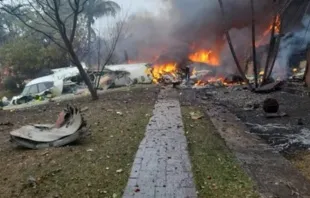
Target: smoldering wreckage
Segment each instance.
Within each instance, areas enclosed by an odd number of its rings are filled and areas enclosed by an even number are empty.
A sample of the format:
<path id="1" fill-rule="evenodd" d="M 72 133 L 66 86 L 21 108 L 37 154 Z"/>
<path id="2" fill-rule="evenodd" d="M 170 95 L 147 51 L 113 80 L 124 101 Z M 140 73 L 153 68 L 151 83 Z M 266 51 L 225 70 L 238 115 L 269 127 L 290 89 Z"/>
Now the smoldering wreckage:
<path id="1" fill-rule="evenodd" d="M 192 21 L 207 19 L 213 20 L 199 23 L 199 27 L 188 20 L 186 25 L 176 23 L 173 27 L 179 27 L 173 31 L 179 34 L 172 34 L 187 44 L 171 43 L 162 50 L 157 51 L 150 56 L 148 49 L 152 48 L 150 44 L 152 39 L 144 38 L 151 41 L 144 46 L 139 43 L 133 37 L 130 46 L 138 46 L 142 49 L 128 49 L 121 40 L 116 51 L 139 52 L 134 55 L 129 55 L 129 60 L 124 60 L 129 64 L 107 66 L 103 73 L 93 72 L 94 76 L 93 81 L 102 74 L 100 82 L 101 88 L 108 89 L 117 86 L 129 86 L 136 83 L 151 83 L 163 86 L 173 86 L 174 88 L 185 89 L 207 90 L 209 96 L 219 88 L 226 88 L 232 91 L 245 90 L 256 93 L 269 93 L 286 88 L 289 84 L 296 83 L 302 85 L 308 73 L 306 55 L 307 48 L 310 38 L 307 29 L 310 19 L 307 14 L 302 18 L 298 28 L 287 28 L 284 32 L 283 23 L 286 14 L 281 13 L 277 15 L 265 16 L 266 10 L 271 1 L 261 1 L 257 7 L 256 13 L 259 17 L 257 24 L 260 33 L 255 37 L 256 58 L 248 53 L 251 48 L 251 39 L 244 39 L 236 44 L 235 52 L 242 54 L 241 51 L 246 51 L 245 55 L 238 55 L 242 68 L 237 68 L 238 62 L 232 59 L 229 49 L 227 33 L 225 38 L 225 28 L 218 28 L 219 21 L 223 20 L 222 15 L 214 14 L 215 7 L 211 5 L 207 8 L 203 6 L 197 10 L 198 18 L 194 13 L 189 16 Z M 69 107 L 58 119 L 65 118 L 61 126 L 58 124 L 45 126 L 37 125 L 24 127 L 16 131 L 11 132 L 12 141 L 20 145 L 30 148 L 37 148 L 66 145 L 84 135 L 82 128 L 85 129 L 84 121 L 79 111 L 74 107 Z M 288 116 L 285 112 L 279 112 L 279 102 L 273 98 L 267 98 L 262 105 L 256 103 L 245 105 L 244 111 L 253 111 L 259 108 L 263 109 L 265 119 L 280 118 Z M 237 16 L 235 11 L 231 12 L 226 10 L 226 14 L 230 16 L 233 21 L 226 28 L 231 31 L 232 39 L 240 40 L 239 36 L 249 32 L 251 22 Z M 176 9 L 172 13 L 182 12 L 185 16 L 190 13 L 184 11 L 184 6 L 180 6 L 185 0 L 177 1 L 171 0 L 172 9 Z M 62 77 L 58 94 L 66 87 L 76 83 L 66 77 Z M 173 40 L 159 35 L 156 46 L 161 45 L 160 49 L 167 44 L 167 40 Z M 192 29 L 191 33 L 184 38 L 185 33 L 180 36 L 179 32 L 184 32 L 184 29 Z M 54 86 L 57 90 L 58 84 L 54 80 L 53 86 L 49 88 L 50 92 L 55 93 Z M 267 128 L 249 123 L 249 127 L 265 129 Z M 206 8 L 216 16 L 206 17 Z M 134 31 L 140 31 L 139 25 L 133 25 Z M 243 10 L 244 5 L 237 4 L 237 8 Z M 57 131 L 62 131 L 63 134 L 52 134 Z M 78 89 L 74 88 L 76 93 L 81 93 Z M 209 35 L 211 41 L 204 35 Z M 21 99 L 23 95 L 14 99 Z M 252 16 L 248 12 L 246 16 Z M 133 33 L 132 35 L 142 35 Z M 293 138 L 295 144 L 297 140 Z M 270 50 L 273 46 L 274 51 Z"/>

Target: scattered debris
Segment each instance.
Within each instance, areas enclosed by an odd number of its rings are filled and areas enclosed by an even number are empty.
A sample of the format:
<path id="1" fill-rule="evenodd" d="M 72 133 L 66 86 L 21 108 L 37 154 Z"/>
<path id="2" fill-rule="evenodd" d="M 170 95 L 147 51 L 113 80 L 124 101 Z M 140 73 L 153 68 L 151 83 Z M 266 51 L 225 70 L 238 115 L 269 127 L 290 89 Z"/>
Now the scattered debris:
<path id="1" fill-rule="evenodd" d="M 284 117 L 288 116 L 288 114 L 284 112 L 278 112 L 276 113 L 265 113 L 265 117 L 268 118 L 277 118 Z"/>
<path id="2" fill-rule="evenodd" d="M 6 122 L 0 123 L 0 126 L 13 126 L 14 124 L 8 121 L 9 122 Z"/>
<path id="3" fill-rule="evenodd" d="M 239 75 L 233 74 L 229 75 L 224 79 L 225 84 L 226 83 L 230 83 L 228 84 L 236 83 L 240 83 L 244 82 L 243 78 Z"/>
<path id="4" fill-rule="evenodd" d="M 9 105 L 10 102 L 6 96 L 4 96 L 1 101 L 2 102 L 2 106 L 6 106 Z"/>
<path id="5" fill-rule="evenodd" d="M 116 114 L 122 116 L 124 114 L 122 112 L 118 111 L 117 110 Z"/>
<path id="6" fill-rule="evenodd" d="M 81 110 L 81 112 L 84 112 L 89 110 L 89 107 L 85 106 L 87 107 L 83 107 Z"/>
<path id="7" fill-rule="evenodd" d="M 198 120 L 204 117 L 203 113 L 202 113 L 199 111 L 195 112 L 191 112 L 190 114 L 192 119 L 194 120 Z"/>
<path id="8" fill-rule="evenodd" d="M 118 173 L 122 173 L 123 171 L 123 169 L 119 169 L 115 172 Z"/>
<path id="9" fill-rule="evenodd" d="M 29 176 L 27 179 L 27 182 L 30 187 L 36 187 L 37 181 L 33 176 Z"/>
<path id="10" fill-rule="evenodd" d="M 61 112 L 56 124 L 52 125 L 27 125 L 20 128 L 11 132 L 10 131 L 11 142 L 24 147 L 32 149 L 36 149 L 52 147 L 58 147 L 66 145 L 88 135 L 89 130 L 87 130 L 85 121 L 77 108 L 68 105 L 66 109 Z"/>
<path id="11" fill-rule="evenodd" d="M 264 100 L 263 105 L 263 110 L 267 113 L 277 113 L 279 109 L 279 104 L 277 100 L 272 98 L 266 98 L 268 99 Z"/>
<path id="12" fill-rule="evenodd" d="M 250 102 L 246 104 L 244 108 L 245 111 L 251 111 L 259 108 L 260 106 L 261 105 L 257 102 Z"/>
<path id="13" fill-rule="evenodd" d="M 269 123 L 265 125 L 263 125 L 252 123 L 247 123 L 245 124 L 249 126 L 253 129 L 263 132 L 270 132 L 283 131 L 281 132 L 285 131 L 288 132 L 292 130 L 292 127 L 290 126 L 285 126 L 281 124 L 273 124 Z"/>
<path id="14" fill-rule="evenodd" d="M 87 152 L 93 152 L 95 150 L 91 149 L 87 149 Z"/>
<path id="15" fill-rule="evenodd" d="M 283 87 L 284 83 L 284 81 L 275 81 L 277 82 L 270 83 L 266 85 L 260 87 L 255 90 L 255 92 L 260 93 L 268 93 L 279 90 Z"/>

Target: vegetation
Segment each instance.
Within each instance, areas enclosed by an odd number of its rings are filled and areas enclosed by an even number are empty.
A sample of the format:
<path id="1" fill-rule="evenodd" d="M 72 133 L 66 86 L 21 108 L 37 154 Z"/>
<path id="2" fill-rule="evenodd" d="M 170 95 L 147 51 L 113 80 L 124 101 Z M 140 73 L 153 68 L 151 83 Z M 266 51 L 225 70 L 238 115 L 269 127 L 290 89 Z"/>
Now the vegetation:
<path id="1" fill-rule="evenodd" d="M 0 190 L 1 198 L 18 197 L 32 198 L 35 197 L 72 197 L 72 195 L 80 197 L 116 197 L 121 197 L 122 193 L 126 186 L 133 160 L 139 144 L 144 136 L 145 128 L 148 122 L 154 103 L 154 92 L 141 89 L 133 89 L 125 92 L 118 92 L 108 93 L 101 99 L 90 103 L 88 99 L 80 99 L 74 102 L 81 107 L 85 106 L 89 107 L 88 111 L 84 112 L 86 120 L 90 124 L 91 136 L 75 145 L 68 146 L 68 147 L 37 150 L 12 149 L 11 145 L 7 144 L 7 131 L 12 130 L 6 126 L 0 126 L 4 138 L 0 138 L 0 156 L 3 160 L 0 163 L 1 168 L 0 175 L 2 179 L 0 182 Z M 3 121 L 8 120 L 17 125 L 22 125 L 32 123 L 52 123 L 57 119 L 57 115 L 65 105 L 65 103 L 59 105 L 51 104 L 51 106 L 19 112 L 0 113 L 0 119 Z M 122 112 L 124 115 L 117 115 L 117 111 Z"/>
<path id="2" fill-rule="evenodd" d="M 0 48 L 0 52 L 1 56 L 0 61 L 1 65 L 10 67 L 15 75 L 17 75 L 21 80 L 38 77 L 36 75 L 43 69 L 50 69 L 60 67 L 68 64 L 68 60 L 66 54 L 64 50 L 60 49 L 54 44 L 50 44 L 46 46 L 39 40 L 34 38 L 28 37 L 21 37 L 9 41 Z"/>
<path id="3" fill-rule="evenodd" d="M 120 8 L 117 4 L 112 1 L 98 0 L 70 0 L 66 1 L 52 0 L 31 0 L 21 4 L 11 1 L 11 3 L 0 1 L 0 20 L 1 24 L 0 29 L 0 51 L 1 55 L 0 62 L 0 68 L 11 68 L 13 73 L 20 79 L 33 78 L 43 68 L 50 68 L 61 67 L 68 65 L 69 61 L 79 69 L 82 78 L 88 87 L 93 99 L 98 99 L 97 94 L 88 76 L 84 70 L 81 63 L 87 53 L 90 54 L 90 44 L 93 36 L 95 36 L 91 27 L 94 23 L 96 18 L 108 15 L 115 15 Z"/>
<path id="4" fill-rule="evenodd" d="M 95 19 L 108 15 L 110 15 L 115 16 L 118 11 L 120 10 L 120 6 L 116 3 L 112 1 L 102 0 L 88 0 L 85 6 L 85 9 L 84 13 L 87 23 L 87 40 L 88 60 L 88 64 L 90 64 L 91 52 L 91 43 L 93 35 L 95 35 L 95 31 L 92 29 L 92 25 L 95 23 Z"/>
<path id="5" fill-rule="evenodd" d="M 199 108 L 191 107 L 183 107 L 182 110 L 183 118 L 183 122 L 185 125 L 185 129 L 188 142 L 190 156 L 193 167 L 192 167 L 197 190 L 198 190 L 198 196 L 202 198 L 208 197 L 211 198 L 216 198 L 220 197 L 222 198 L 259 197 L 254 190 L 252 180 L 242 171 L 233 155 L 227 148 L 223 139 L 220 138 L 210 120 L 209 119 L 193 120 L 190 115 L 191 112 L 197 112 Z"/>

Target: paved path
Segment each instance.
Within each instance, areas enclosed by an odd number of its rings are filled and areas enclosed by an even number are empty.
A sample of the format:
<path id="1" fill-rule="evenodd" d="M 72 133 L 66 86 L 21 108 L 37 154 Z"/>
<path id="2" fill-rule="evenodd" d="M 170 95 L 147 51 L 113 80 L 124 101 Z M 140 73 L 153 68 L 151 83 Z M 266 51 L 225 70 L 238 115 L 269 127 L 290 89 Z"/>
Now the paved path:
<path id="1" fill-rule="evenodd" d="M 168 96 L 173 95 L 173 90 L 162 90 L 153 112 L 153 116 L 150 121 L 146 129 L 145 137 L 142 141 L 137 152 L 128 183 L 123 196 L 125 198 L 134 198 L 138 197 L 145 198 L 152 198 L 156 197 L 161 198 L 196 198 L 196 192 L 191 171 L 191 166 L 187 149 L 187 144 L 184 132 L 180 107 L 179 101 Z"/>

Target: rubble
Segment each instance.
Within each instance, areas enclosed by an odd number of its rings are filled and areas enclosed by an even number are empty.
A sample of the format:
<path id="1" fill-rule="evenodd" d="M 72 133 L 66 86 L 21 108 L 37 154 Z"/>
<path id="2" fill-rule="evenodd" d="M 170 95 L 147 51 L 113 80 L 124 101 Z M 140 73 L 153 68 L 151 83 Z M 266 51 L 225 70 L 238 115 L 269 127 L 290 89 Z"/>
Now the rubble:
<path id="1" fill-rule="evenodd" d="M 73 142 L 87 135 L 89 131 L 86 127 L 86 123 L 81 115 L 79 110 L 75 107 L 67 105 L 69 106 L 61 112 L 55 124 L 37 125 L 27 125 L 20 128 L 11 132 L 10 131 L 11 142 L 19 146 L 20 146 L 32 149 L 38 149 L 52 147 L 59 147 L 64 146 Z"/>
<path id="2" fill-rule="evenodd" d="M 249 102 L 245 105 L 244 109 L 245 111 L 249 111 L 257 109 L 261 106 L 260 105 L 258 102 Z"/>
<path id="3" fill-rule="evenodd" d="M 231 84 L 234 83 L 242 83 L 244 82 L 243 78 L 239 75 L 233 74 L 228 75 L 226 78 L 225 76 L 224 82 L 227 83 Z"/>
<path id="4" fill-rule="evenodd" d="M 277 82 L 270 83 L 260 87 L 255 90 L 256 93 L 269 93 L 275 91 L 280 90 L 284 84 L 284 81 L 275 81 Z"/>
<path id="5" fill-rule="evenodd" d="M 279 118 L 288 116 L 288 114 L 284 112 L 279 112 L 275 113 L 265 113 L 265 117 L 268 118 Z"/>

